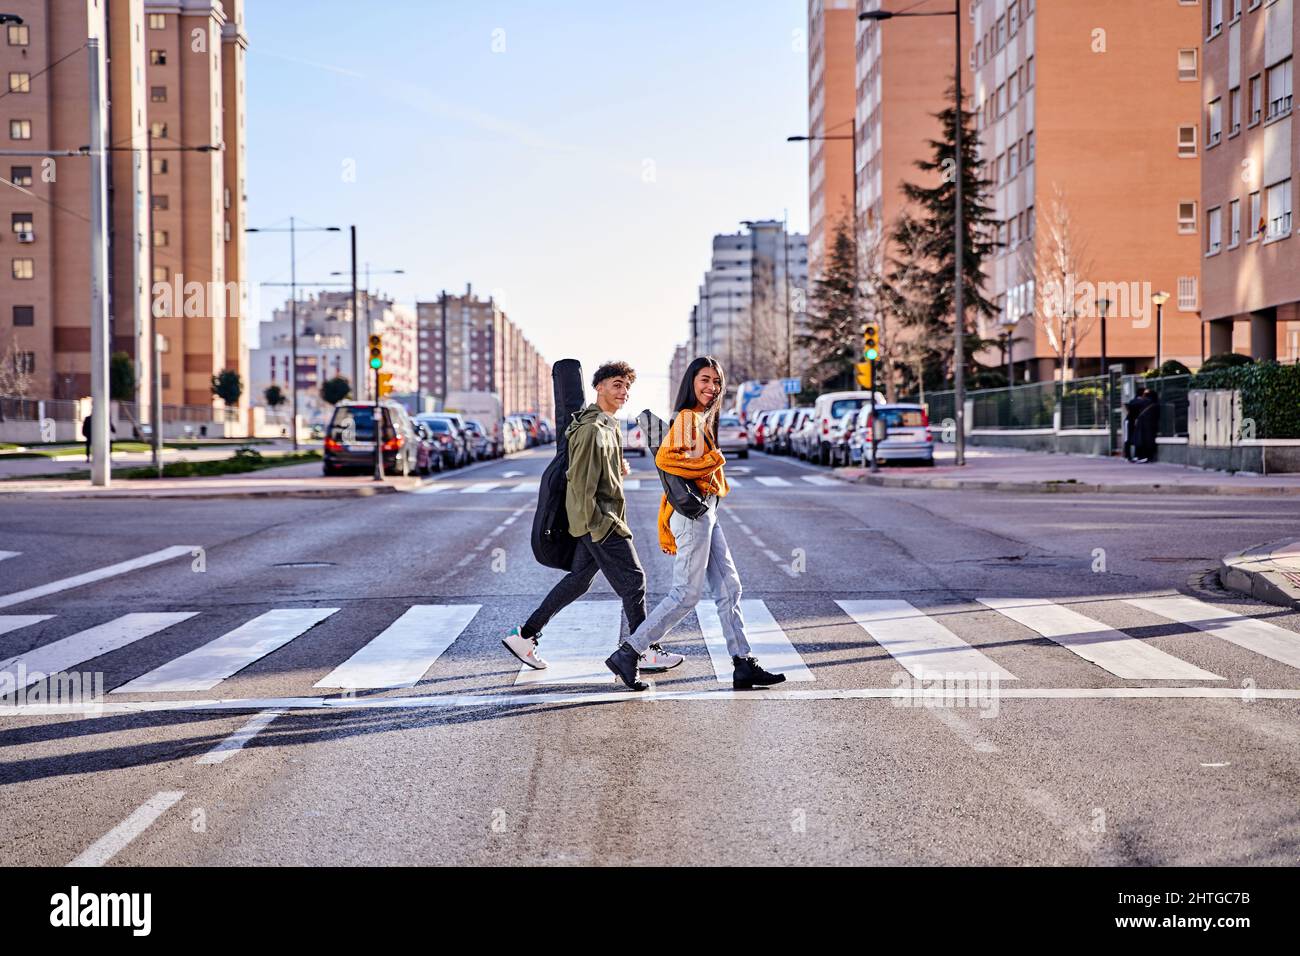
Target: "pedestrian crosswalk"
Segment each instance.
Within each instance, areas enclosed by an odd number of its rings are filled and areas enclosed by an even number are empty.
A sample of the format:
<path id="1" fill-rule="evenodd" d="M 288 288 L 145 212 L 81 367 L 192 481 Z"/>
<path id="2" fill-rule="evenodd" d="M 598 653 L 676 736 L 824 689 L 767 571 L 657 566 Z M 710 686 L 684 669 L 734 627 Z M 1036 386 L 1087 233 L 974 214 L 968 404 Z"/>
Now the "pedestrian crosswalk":
<path id="1" fill-rule="evenodd" d="M 740 605 L 752 651 L 767 669 L 785 673 L 790 684 L 803 682 L 843 686 L 846 666 L 891 665 L 918 679 L 974 674 L 1023 687 L 1049 687 L 1082 662 L 1092 669 L 1092 684 L 1115 687 L 1131 681 L 1154 681 L 1181 686 L 1238 684 L 1264 666 L 1284 665 L 1271 679 L 1300 686 L 1300 635 L 1293 615 L 1284 619 L 1291 626 L 1247 616 L 1188 595 L 1120 596 L 1084 600 L 992 596 L 961 604 L 928 604 L 920 599 L 826 598 L 824 607 L 788 606 L 746 597 Z M 321 692 L 412 688 L 447 666 L 448 650 L 461 645 L 460 671 L 500 674 L 502 616 L 482 603 L 408 605 L 376 633 L 336 640 L 350 623 L 313 642 L 318 627 L 340 613 L 338 608 L 269 608 L 197 645 L 210 611 L 128 612 L 58 637 L 58 614 L 0 615 L 1 646 L 21 644 L 23 630 L 40 626 L 53 638 L 0 660 L 0 685 L 10 688 L 95 661 L 123 681 L 111 694 L 130 695 L 217 691 L 242 671 L 299 641 L 293 671 L 306 674 L 306 685 Z M 603 661 L 616 645 L 623 617 L 620 601 L 584 599 L 562 610 L 546 627 L 541 649 L 550 666 L 540 671 L 520 665 L 507 683 L 520 690 L 544 685 L 605 685 L 613 680 Z M 672 648 L 687 654 L 687 665 L 656 678 L 730 683 L 732 663 L 717 609 L 706 598 L 667 639 Z M 188 650 L 142 673 L 129 674 L 131 646 L 155 635 L 180 632 Z M 1161 634 L 1163 649 L 1148 639 L 1153 629 Z M 1115 628 L 1099 618 L 1130 622 Z M 702 640 L 704 655 L 689 648 Z M 878 684 L 888 672 L 874 672 Z M 494 660 L 490 668 L 474 659 Z"/>
<path id="2" fill-rule="evenodd" d="M 523 493 L 537 494 L 539 487 L 538 479 L 523 480 L 475 481 L 464 483 L 459 479 L 433 479 L 408 493 L 423 495 L 467 494 L 484 495 Z M 810 488 L 846 488 L 845 483 L 825 475 L 816 474 L 785 477 L 769 475 L 734 477 L 728 474 L 728 484 L 734 488 L 750 488 L 761 490 L 799 488 L 803 490 Z M 653 478 L 626 478 L 623 483 L 624 492 L 653 492 L 656 496 L 662 493 L 661 483 Z"/>

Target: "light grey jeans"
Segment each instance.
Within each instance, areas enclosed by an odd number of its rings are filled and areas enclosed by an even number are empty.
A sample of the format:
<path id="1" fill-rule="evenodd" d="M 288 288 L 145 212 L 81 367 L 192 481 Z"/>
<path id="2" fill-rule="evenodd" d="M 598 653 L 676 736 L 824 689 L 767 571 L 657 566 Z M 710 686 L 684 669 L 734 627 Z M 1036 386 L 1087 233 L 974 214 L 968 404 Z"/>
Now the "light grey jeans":
<path id="1" fill-rule="evenodd" d="M 655 606 L 643 622 L 627 639 L 639 653 L 644 653 L 651 643 L 659 641 L 697 605 L 703 595 L 706 583 L 714 600 L 729 653 L 733 656 L 748 656 L 750 652 L 740 608 L 741 583 L 717 515 L 718 497 L 710 495 L 708 511 L 695 520 L 675 512 L 670 517 L 670 528 L 676 540 L 677 552 L 674 560 L 672 585 L 667 596 Z"/>

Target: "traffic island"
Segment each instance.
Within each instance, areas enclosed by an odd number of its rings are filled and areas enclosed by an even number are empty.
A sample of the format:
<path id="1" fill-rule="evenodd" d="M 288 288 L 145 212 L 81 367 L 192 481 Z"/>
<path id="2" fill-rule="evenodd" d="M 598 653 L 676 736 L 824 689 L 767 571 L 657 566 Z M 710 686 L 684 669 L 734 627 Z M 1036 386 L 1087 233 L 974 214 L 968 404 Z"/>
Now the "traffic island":
<path id="1" fill-rule="evenodd" d="M 1300 540 L 1283 540 L 1232 553 L 1222 558 L 1218 575 L 1222 586 L 1241 592 L 1259 600 L 1289 608 L 1300 608 Z"/>

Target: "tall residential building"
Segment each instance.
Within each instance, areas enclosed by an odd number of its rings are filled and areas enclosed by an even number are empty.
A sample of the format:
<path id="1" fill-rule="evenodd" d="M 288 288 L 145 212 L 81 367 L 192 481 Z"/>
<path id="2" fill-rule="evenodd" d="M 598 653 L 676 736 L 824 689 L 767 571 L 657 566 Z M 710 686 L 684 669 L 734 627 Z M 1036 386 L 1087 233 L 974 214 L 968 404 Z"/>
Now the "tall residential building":
<path id="1" fill-rule="evenodd" d="M 502 401 L 504 414 L 532 411 L 554 418 L 550 366 L 492 298 L 480 299 L 468 284 L 463 296 L 441 292 L 437 300 L 417 303 L 419 393 L 432 396 L 441 404 L 448 394 L 459 391 L 488 391 L 497 393 Z"/>
<path id="2" fill-rule="evenodd" d="M 0 357 L 15 349 L 14 362 L 32 375 L 31 398 L 73 399 L 90 395 L 91 290 L 89 162 L 85 157 L 6 155 L 0 162 L 0 218 L 4 223 L 0 269 Z M 0 126 L 6 153 L 73 151 L 89 142 L 91 115 L 88 88 L 87 37 L 98 36 L 108 84 L 109 113 L 105 138 L 110 144 L 145 146 L 143 54 L 138 36 L 144 12 L 140 0 L 116 0 L 109 11 L 88 3 L 49 4 L 43 0 L 12 0 L 3 9 L 23 18 L 23 24 L 6 24 L 0 44 L 0 73 L 8 78 L 0 105 Z M 148 291 L 138 276 L 136 251 L 147 235 L 147 185 L 142 162 L 129 149 L 107 153 L 110 284 L 108 288 L 112 347 L 141 358 L 148 331 Z"/>
<path id="3" fill-rule="evenodd" d="M 809 0 L 808 13 L 809 80 L 808 84 L 809 188 L 809 228 L 808 243 L 811 276 L 818 277 L 837 223 L 842 218 L 850 218 L 853 188 L 853 134 L 856 13 L 854 0 Z M 827 136 L 843 138 L 825 140 Z"/>
<path id="4" fill-rule="evenodd" d="M 247 301 L 243 275 L 244 57 L 247 41 L 243 33 L 242 0 L 145 0 L 149 141 L 152 151 L 152 272 L 156 289 L 161 282 L 181 291 L 197 282 L 205 292 L 198 310 L 176 308 L 158 318 L 158 328 L 167 345 L 162 357 L 164 404 L 211 404 L 211 376 L 228 368 L 247 376 L 247 347 L 240 328 Z M 194 147 L 220 146 L 224 149 L 200 151 Z"/>
<path id="5" fill-rule="evenodd" d="M 693 355 L 711 354 L 722 362 L 729 381 L 783 377 L 789 372 L 798 376 L 803 364 L 796 338 L 806 326 L 806 307 L 809 277 L 809 236 L 788 232 L 780 220 L 745 222 L 746 231 L 713 237 L 711 264 L 700 287 L 698 304 L 692 309 L 690 347 Z"/>
<path id="6" fill-rule="evenodd" d="M 242 307 L 242 181 L 225 196 L 225 181 L 243 176 L 242 120 L 244 97 L 242 74 L 242 0 L 161 3 L 148 0 L 49 3 L 44 0 L 10 0 L 3 8 L 25 22 L 6 25 L 0 43 L 0 73 L 7 75 L 6 94 L 0 101 L 0 122 L 6 152 L 73 151 L 88 143 L 90 123 L 86 38 L 98 35 L 106 61 L 108 217 L 109 304 L 112 349 L 129 353 L 137 365 L 137 398 L 147 410 L 151 369 L 151 307 L 156 297 L 177 315 L 157 320 L 165 341 L 162 368 L 164 403 L 212 405 L 211 375 L 228 367 L 247 372 L 239 323 Z M 0 356 L 16 342 L 18 362 L 33 373 L 32 397 L 73 399 L 90 393 L 90 291 L 89 166 L 85 157 L 6 156 L 0 163 L 0 219 L 5 222 L 0 268 Z M 224 152 L 179 151 L 179 146 L 221 146 L 227 131 L 233 135 Z M 203 282 L 202 294 L 186 292 L 188 282 Z M 223 45 L 239 51 L 223 57 Z"/>
<path id="7" fill-rule="evenodd" d="M 1300 174 L 1300 126 L 1293 117 L 1294 53 L 1300 45 L 1300 22 L 1295 19 L 1294 0 L 1207 0 L 1199 10 L 1204 22 L 1201 134 L 1192 129 L 1191 139 L 1202 152 L 1203 317 L 1207 326 L 1206 355 L 1237 351 L 1259 359 L 1300 360 L 1300 255 L 1290 239 L 1294 231 L 1293 211 Z"/>
<path id="8" fill-rule="evenodd" d="M 682 378 L 688 366 L 695 356 L 691 354 L 688 342 L 676 346 L 670 363 L 667 398 L 670 411 Z"/>
<path id="9" fill-rule="evenodd" d="M 988 339 L 1013 331 L 1017 378 L 1052 379 L 1058 362 L 1043 322 L 1045 296 L 1079 316 L 1076 372 L 1081 376 L 1100 372 L 1101 330 L 1099 299 L 1108 299 L 1106 363 L 1124 365 L 1129 372 L 1151 368 L 1157 353 L 1157 325 L 1163 327 L 1159 356 L 1196 366 L 1200 358 L 1199 294 L 1202 238 L 1197 205 L 1200 193 L 1199 153 L 1201 4 L 1182 2 L 1134 3 L 1124 0 L 970 0 L 975 40 L 970 59 L 975 74 L 968 105 L 978 111 L 981 148 L 1002 246 L 987 265 L 987 293 L 998 302 L 1001 315 L 978 329 Z M 1163 291 L 1171 294 L 1159 324 L 1151 295 Z M 1035 269 L 1035 254 L 1066 264 L 1064 269 Z M 995 351 L 984 359 L 996 366 L 1000 359 Z"/>

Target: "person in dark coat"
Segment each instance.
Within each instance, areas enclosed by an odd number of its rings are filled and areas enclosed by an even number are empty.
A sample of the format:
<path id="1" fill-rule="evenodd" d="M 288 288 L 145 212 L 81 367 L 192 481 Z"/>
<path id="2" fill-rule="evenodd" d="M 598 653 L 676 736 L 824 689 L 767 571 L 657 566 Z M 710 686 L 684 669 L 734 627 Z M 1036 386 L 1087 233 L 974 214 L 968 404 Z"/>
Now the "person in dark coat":
<path id="1" fill-rule="evenodd" d="M 84 419 L 82 427 L 82 435 L 85 440 L 86 450 L 86 460 L 88 464 L 91 461 L 92 455 L 92 446 L 93 412 Z M 112 437 L 117 431 L 110 420 L 110 434 L 109 447 L 111 457 Z"/>
<path id="2" fill-rule="evenodd" d="M 1145 404 L 1138 414 L 1136 422 L 1136 434 L 1135 443 L 1138 462 L 1145 463 L 1155 461 L 1157 452 L 1157 438 L 1160 416 L 1160 405 L 1158 397 L 1154 391 L 1148 388 L 1143 390 L 1141 397 L 1145 400 Z"/>
<path id="3" fill-rule="evenodd" d="M 1139 456 L 1137 452 L 1137 422 L 1140 415 L 1149 403 L 1145 396 L 1145 392 L 1140 392 L 1124 406 L 1126 410 L 1124 444 L 1124 458 L 1131 462 L 1136 460 Z"/>

